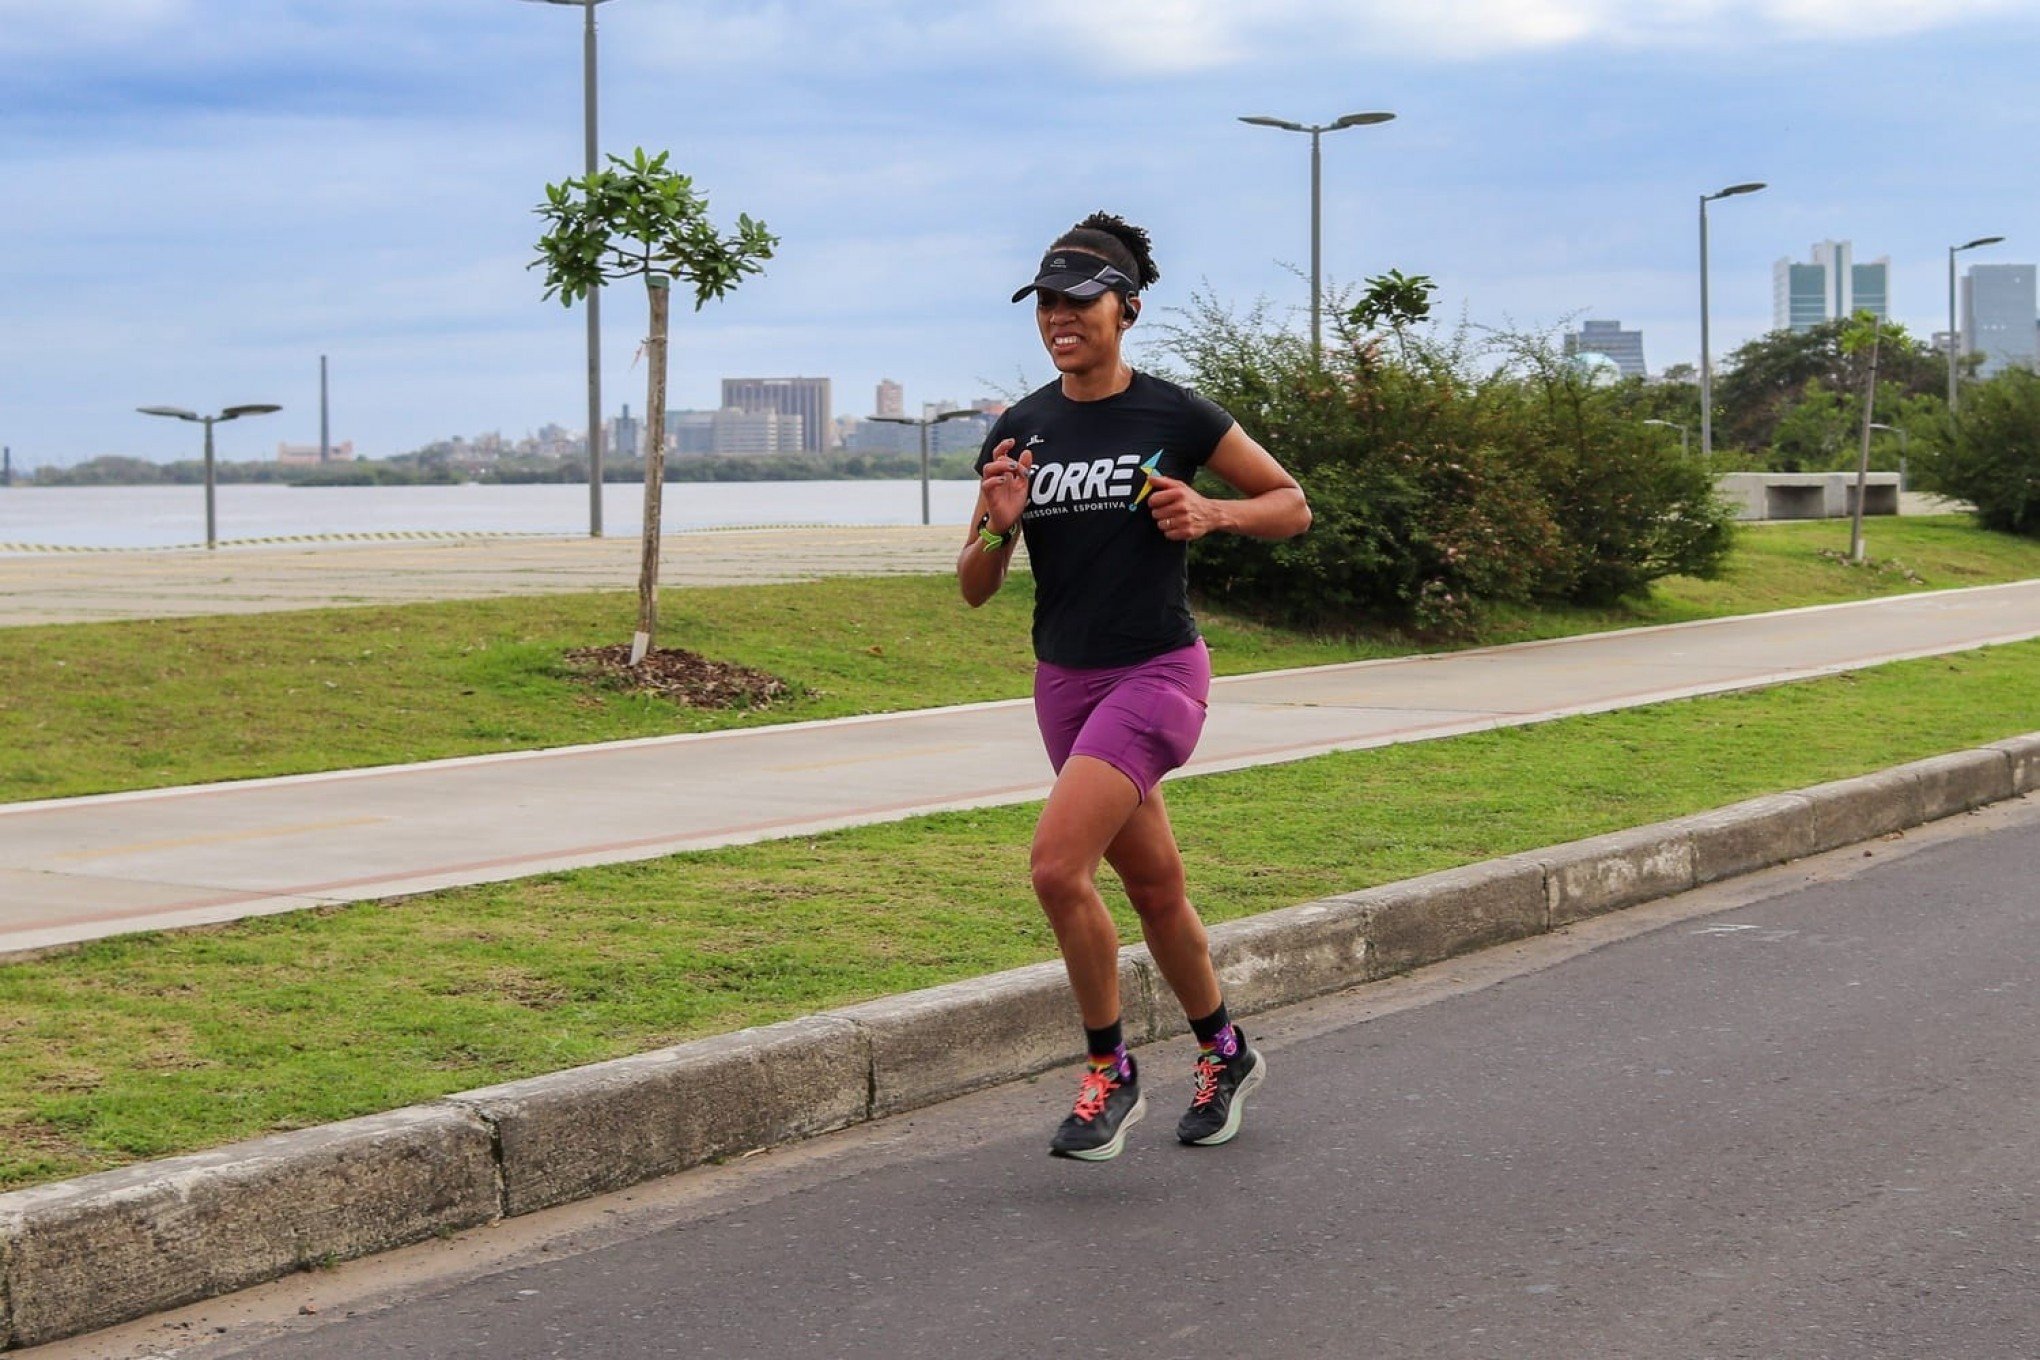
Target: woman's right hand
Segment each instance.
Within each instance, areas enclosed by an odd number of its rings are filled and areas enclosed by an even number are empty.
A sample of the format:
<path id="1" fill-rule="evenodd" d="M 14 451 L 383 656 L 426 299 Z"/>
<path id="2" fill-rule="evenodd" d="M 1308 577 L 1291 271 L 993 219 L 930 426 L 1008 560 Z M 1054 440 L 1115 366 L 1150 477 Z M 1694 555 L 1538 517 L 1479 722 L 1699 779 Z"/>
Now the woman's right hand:
<path id="1" fill-rule="evenodd" d="M 1027 505 L 1029 478 L 1033 465 L 1031 451 L 1023 450 L 1016 460 L 1011 453 L 1015 441 L 1009 438 L 998 444 L 981 475 L 981 495 L 990 518 L 987 527 L 994 533 L 1005 534 L 1017 524 Z"/>

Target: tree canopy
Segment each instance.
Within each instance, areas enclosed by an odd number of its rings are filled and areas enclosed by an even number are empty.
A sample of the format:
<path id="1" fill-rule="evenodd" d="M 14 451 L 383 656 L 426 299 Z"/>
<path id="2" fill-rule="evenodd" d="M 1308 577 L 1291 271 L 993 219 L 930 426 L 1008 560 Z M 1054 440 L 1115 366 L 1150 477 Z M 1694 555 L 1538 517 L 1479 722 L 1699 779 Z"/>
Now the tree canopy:
<path id="1" fill-rule="evenodd" d="M 1848 338 L 1855 319 L 1842 317 L 1803 331 L 1776 330 L 1742 345 L 1727 356 L 1713 386 L 1717 409 L 1715 441 L 1757 451 L 1774 449 L 1781 425 L 1815 390 L 1838 397 L 1863 391 L 1870 367 L 1867 348 L 1850 349 Z M 1901 325 L 1887 321 L 1880 325 L 1878 369 L 1881 396 L 1887 383 L 1894 386 L 1900 398 L 1943 392 L 1946 384 L 1946 356 L 1910 336 Z M 1803 437 L 1800 431 L 1789 431 L 1796 448 Z"/>

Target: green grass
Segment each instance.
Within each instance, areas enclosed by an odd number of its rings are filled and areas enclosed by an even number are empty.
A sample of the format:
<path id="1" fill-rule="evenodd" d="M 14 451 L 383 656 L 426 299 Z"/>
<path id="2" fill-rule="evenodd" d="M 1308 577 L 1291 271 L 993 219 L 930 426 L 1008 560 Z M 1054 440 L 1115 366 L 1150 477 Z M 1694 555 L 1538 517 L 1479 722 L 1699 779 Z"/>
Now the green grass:
<path id="1" fill-rule="evenodd" d="M 1025 853 L 1034 806 L 965 813 L 168 934 L 120 937 L 0 970 L 0 1189 L 389 1108 L 460 1090 L 1053 957 L 1053 944 L 1029 892 Z M 2022 732 L 2040 711 L 2040 643 L 2026 643 L 1780 687 L 1173 782 L 1168 794 L 1198 904 L 1212 921 L 1853 774 Z"/>
<path id="2" fill-rule="evenodd" d="M 1548 610 L 1503 614 L 1490 623 L 1488 641 L 1512 641 L 1647 624 L 1664 624 L 1881 597 L 1933 589 L 1954 589 L 2040 577 L 2040 541 L 1977 529 L 1967 515 L 1869 520 L 1865 533 L 1868 561 L 1863 568 L 1847 563 L 1850 533 L 1847 521 L 1779 522 L 1742 527 L 1725 576 L 1713 582 L 1675 576 L 1659 583 L 1650 599 L 1611 610 Z"/>
<path id="3" fill-rule="evenodd" d="M 963 608 L 947 577 L 833 580 L 801 585 L 669 590 L 661 596 L 664 640 L 769 671 L 795 684 L 796 696 L 757 711 L 701 712 L 593 686 L 568 673 L 565 650 L 628 638 L 635 599 L 623 592 L 0 630 L 0 802 L 581 743 L 1019 696 L 1028 691 L 1030 579 L 1021 573 L 982 611 Z M 1474 642 L 1504 642 L 2040 575 L 2040 543 L 1980 531 L 1951 518 L 1873 523 L 1874 569 L 1854 569 L 1836 560 L 1847 545 L 1846 524 L 1777 525 L 1745 532 L 1725 581 L 1665 581 L 1650 600 L 1610 610 L 1501 611 Z M 1200 613 L 1221 674 L 1409 653 L 1419 644 L 1388 633 L 1316 636 L 1254 625 L 1207 604 Z"/>

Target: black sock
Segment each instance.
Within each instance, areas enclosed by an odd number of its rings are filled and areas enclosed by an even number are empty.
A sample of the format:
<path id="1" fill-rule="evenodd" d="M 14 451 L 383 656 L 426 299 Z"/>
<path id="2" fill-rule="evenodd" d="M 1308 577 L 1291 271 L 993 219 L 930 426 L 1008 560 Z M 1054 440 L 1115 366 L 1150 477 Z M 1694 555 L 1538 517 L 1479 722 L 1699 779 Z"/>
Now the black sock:
<path id="1" fill-rule="evenodd" d="M 1190 1018 L 1190 1026 L 1202 1049 L 1214 1051 L 1223 1058 L 1230 1059 L 1238 1054 L 1240 1047 L 1237 1033 L 1232 1024 L 1226 1005 L 1222 1002 L 1215 1011 L 1203 1018 Z"/>
<path id="2" fill-rule="evenodd" d="M 1108 1026 L 1094 1029 L 1085 1027 L 1087 1053 L 1092 1063 L 1101 1067 L 1108 1063 L 1117 1066 L 1122 1077 L 1130 1075 L 1130 1064 L 1124 1039 L 1122 1021 L 1116 1020 Z"/>

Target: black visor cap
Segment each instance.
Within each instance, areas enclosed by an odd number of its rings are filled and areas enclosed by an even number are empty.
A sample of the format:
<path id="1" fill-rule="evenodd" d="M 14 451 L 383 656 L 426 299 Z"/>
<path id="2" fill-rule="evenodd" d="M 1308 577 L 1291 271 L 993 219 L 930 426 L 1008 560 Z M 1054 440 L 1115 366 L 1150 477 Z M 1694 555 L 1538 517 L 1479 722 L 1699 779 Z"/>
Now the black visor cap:
<path id="1" fill-rule="evenodd" d="M 1104 258 L 1081 250 L 1062 248 L 1050 250 L 1043 258 L 1035 280 L 1014 293 L 1011 301 L 1018 303 L 1037 290 L 1059 293 L 1080 300 L 1089 300 L 1109 291 L 1116 291 L 1127 297 L 1137 291 L 1134 281 Z"/>

